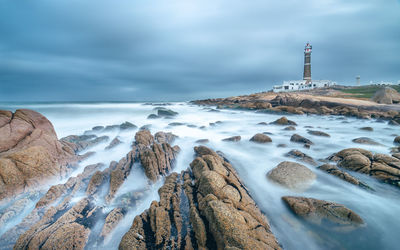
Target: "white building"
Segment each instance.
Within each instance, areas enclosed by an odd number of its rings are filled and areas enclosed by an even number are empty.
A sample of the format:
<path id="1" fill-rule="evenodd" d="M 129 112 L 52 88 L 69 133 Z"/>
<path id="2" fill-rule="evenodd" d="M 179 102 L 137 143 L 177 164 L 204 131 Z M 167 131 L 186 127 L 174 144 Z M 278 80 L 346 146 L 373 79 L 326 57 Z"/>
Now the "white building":
<path id="1" fill-rule="evenodd" d="M 284 81 L 282 85 L 277 85 L 273 86 L 273 92 L 289 92 L 294 91 L 309 90 L 317 88 L 321 88 L 330 87 L 336 85 L 336 82 L 333 82 L 329 80 L 310 80 L 312 81 L 306 80 L 291 80 L 289 81 Z"/>
<path id="2" fill-rule="evenodd" d="M 303 80 L 296 80 L 284 81 L 282 85 L 277 85 L 273 86 L 273 92 L 286 92 L 295 91 L 308 90 L 318 88 L 330 87 L 331 86 L 336 85 L 336 83 L 329 80 L 311 80 L 311 60 L 312 46 L 308 42 L 305 47 L 304 54 L 304 65 Z"/>

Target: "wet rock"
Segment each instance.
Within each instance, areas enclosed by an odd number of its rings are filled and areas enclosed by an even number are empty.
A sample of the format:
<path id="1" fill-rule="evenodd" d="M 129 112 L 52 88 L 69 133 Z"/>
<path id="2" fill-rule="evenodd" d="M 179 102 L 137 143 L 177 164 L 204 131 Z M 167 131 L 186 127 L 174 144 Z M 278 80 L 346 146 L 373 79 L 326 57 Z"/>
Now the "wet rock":
<path id="1" fill-rule="evenodd" d="M 396 144 L 400 144 L 400 136 L 396 136 L 398 137 L 395 137 L 394 142 Z"/>
<path id="2" fill-rule="evenodd" d="M 287 126 L 289 127 L 285 127 L 284 130 L 291 131 L 295 130 L 297 129 L 293 126 Z"/>
<path id="3" fill-rule="evenodd" d="M 168 124 L 170 126 L 181 126 L 185 125 L 185 123 L 177 122 L 173 122 Z"/>
<path id="4" fill-rule="evenodd" d="M 123 218 L 125 214 L 125 211 L 121 208 L 114 208 L 107 216 L 105 219 L 105 222 L 103 226 L 102 230 L 99 236 L 104 238 L 107 237 L 110 233 L 118 224 Z"/>
<path id="5" fill-rule="evenodd" d="M 125 122 L 120 125 L 119 126 L 120 129 L 123 130 L 127 130 L 136 129 L 137 127 L 137 126 L 127 121 Z"/>
<path id="6" fill-rule="evenodd" d="M 152 125 L 150 124 L 146 124 L 142 126 L 138 129 L 141 130 L 149 130 L 150 129 Z"/>
<path id="7" fill-rule="evenodd" d="M 232 166 L 225 160 L 209 148 L 201 146 L 194 148 L 198 156 L 191 164 L 192 174 L 186 170 L 180 175 L 173 173 L 166 178 L 165 184 L 159 189 L 160 201 L 151 203 L 150 208 L 135 218 L 130 229 L 122 238 L 119 249 L 151 249 L 155 248 L 190 249 L 281 249 L 271 231 L 267 221 L 250 196 Z"/>
<path id="8" fill-rule="evenodd" d="M 271 124 L 278 125 L 289 125 L 296 126 L 297 124 L 293 121 L 289 120 L 285 117 L 282 117 L 273 122 L 271 122 Z"/>
<path id="9" fill-rule="evenodd" d="M 237 142 L 241 140 L 241 136 L 233 136 L 228 138 L 222 139 L 222 141 Z"/>
<path id="10" fill-rule="evenodd" d="M 0 202 L 4 199 L 9 198 L 28 191 L 40 189 L 42 184 L 53 178 L 59 179 L 63 178 L 76 167 L 76 163 L 80 158 L 76 155 L 72 144 L 58 140 L 57 136 L 51 123 L 42 115 L 34 111 L 25 109 L 20 109 L 14 113 L 7 111 L 0 111 Z"/>
<path id="11" fill-rule="evenodd" d="M 328 137 L 330 137 L 330 135 L 324 132 L 320 131 L 309 130 L 307 133 L 315 136 Z"/>
<path id="12" fill-rule="evenodd" d="M 371 127 L 361 127 L 360 130 L 369 131 L 373 131 L 373 128 Z"/>
<path id="13" fill-rule="evenodd" d="M 104 126 L 96 126 L 91 129 L 94 131 L 100 131 L 104 129 Z"/>
<path id="14" fill-rule="evenodd" d="M 361 144 L 372 145 L 383 145 L 367 137 L 358 137 L 360 138 L 356 138 L 352 140 L 353 142 Z"/>
<path id="15" fill-rule="evenodd" d="M 313 145 L 314 143 L 310 140 L 304 137 L 297 134 L 293 134 L 290 139 L 290 141 L 298 143 Z"/>
<path id="16" fill-rule="evenodd" d="M 258 143 L 268 143 L 272 142 L 272 139 L 268 136 L 264 134 L 258 133 L 254 135 L 250 140 L 250 141 Z"/>
<path id="17" fill-rule="evenodd" d="M 187 127 L 192 128 L 196 128 L 197 126 L 193 124 L 188 124 Z"/>
<path id="18" fill-rule="evenodd" d="M 60 141 L 70 143 L 75 152 L 79 152 L 88 149 L 97 145 L 101 143 L 105 142 L 109 140 L 109 136 L 104 136 L 98 137 L 94 135 L 81 135 L 79 136 L 75 135 L 71 135 L 60 139 Z"/>
<path id="19" fill-rule="evenodd" d="M 301 191 L 305 190 L 310 187 L 313 182 L 316 178 L 315 174 L 305 166 L 298 163 L 288 161 L 284 161 L 277 165 L 277 166 L 267 173 L 267 178 L 279 184 L 295 191 Z"/>
<path id="20" fill-rule="evenodd" d="M 296 150 L 292 150 L 286 154 L 284 155 L 287 157 L 293 158 L 315 166 L 317 165 L 316 161 L 314 161 L 314 159 L 306 154 L 301 152 L 302 151 Z"/>
<path id="21" fill-rule="evenodd" d="M 147 119 L 155 119 L 160 118 L 158 115 L 154 114 L 149 114 L 151 115 L 148 115 Z"/>
<path id="22" fill-rule="evenodd" d="M 109 149 L 113 148 L 122 143 L 119 139 L 118 137 L 115 137 L 110 143 L 106 148 L 105 146 L 105 150 L 109 150 Z"/>
<path id="23" fill-rule="evenodd" d="M 159 143 L 169 143 L 169 144 L 173 143 L 176 138 L 178 138 L 178 136 L 170 132 L 164 133 L 166 132 L 159 131 L 161 132 L 157 132 L 154 136 L 155 140 Z"/>
<path id="24" fill-rule="evenodd" d="M 367 174 L 377 179 L 390 184 L 400 187 L 400 159 L 383 154 L 378 154 L 372 155 L 372 153 L 366 150 L 353 148 L 343 150 L 327 158 L 338 162 L 338 166 L 354 171 L 362 173 Z"/>
<path id="25" fill-rule="evenodd" d="M 160 117 L 170 117 L 178 115 L 178 113 L 169 109 L 161 108 L 157 110 L 157 115 Z"/>
<path id="26" fill-rule="evenodd" d="M 196 140 L 195 143 L 197 143 L 204 144 L 209 142 L 209 140 L 207 139 L 198 139 L 200 140 Z"/>
<path id="27" fill-rule="evenodd" d="M 362 188 L 371 189 L 368 185 L 360 181 L 359 180 L 348 173 L 345 172 L 341 170 L 336 166 L 331 164 L 324 164 L 320 166 L 319 165 L 318 169 L 322 170 L 341 179 L 354 185 L 362 187 Z"/>
<path id="28" fill-rule="evenodd" d="M 261 122 L 257 123 L 257 125 L 268 125 L 268 123 L 264 122 Z"/>
<path id="29" fill-rule="evenodd" d="M 68 249 L 83 249 L 89 237 L 90 231 L 90 223 L 95 220 L 95 218 L 98 213 L 98 209 L 91 203 L 89 199 L 83 199 L 58 218 L 58 213 L 62 209 L 61 207 L 55 208 L 50 208 L 46 213 L 42 219 L 31 228 L 19 237 L 14 247 L 16 249 L 58 249 L 60 246 L 60 242 L 62 242 L 62 246 Z"/>
<path id="30" fill-rule="evenodd" d="M 109 125 L 105 127 L 104 131 L 110 131 L 119 129 L 120 126 L 118 125 Z"/>
<path id="31" fill-rule="evenodd" d="M 318 225 L 323 226 L 329 230 L 332 230 L 346 232 L 357 228 L 365 225 L 361 217 L 357 214 L 343 205 L 336 203 L 328 201 L 321 200 L 310 198 L 289 196 L 285 196 L 281 198 L 296 215 L 305 219 L 309 222 Z"/>
<path id="32" fill-rule="evenodd" d="M 278 144 L 277 147 L 280 148 L 285 148 L 288 146 L 285 144 Z"/>

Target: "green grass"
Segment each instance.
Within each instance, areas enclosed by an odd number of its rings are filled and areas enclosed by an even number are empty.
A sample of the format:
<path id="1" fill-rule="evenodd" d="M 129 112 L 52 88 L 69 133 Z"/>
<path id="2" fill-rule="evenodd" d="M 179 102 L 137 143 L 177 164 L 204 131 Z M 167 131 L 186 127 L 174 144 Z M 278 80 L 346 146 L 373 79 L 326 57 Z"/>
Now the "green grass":
<path id="1" fill-rule="evenodd" d="M 350 97 L 365 98 L 371 98 L 375 93 L 375 92 L 381 88 L 383 88 L 383 86 L 367 85 L 369 86 L 351 87 L 353 88 L 343 89 L 339 90 L 342 91 L 344 93 L 353 94 L 348 96 Z M 400 85 L 392 85 L 390 87 L 400 92 Z"/>

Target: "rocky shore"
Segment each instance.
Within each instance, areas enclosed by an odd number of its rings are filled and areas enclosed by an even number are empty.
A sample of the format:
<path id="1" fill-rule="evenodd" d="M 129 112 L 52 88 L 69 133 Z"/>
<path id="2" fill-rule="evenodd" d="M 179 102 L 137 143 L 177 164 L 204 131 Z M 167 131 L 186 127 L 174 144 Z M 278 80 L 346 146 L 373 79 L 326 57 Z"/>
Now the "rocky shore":
<path id="1" fill-rule="evenodd" d="M 119 125 L 96 126 L 80 135 L 72 135 L 59 139 L 50 121 L 35 111 L 24 109 L 13 112 L 0 110 L 0 225 L 5 225 L 11 221 L 18 221 L 0 235 L 0 249 L 85 249 L 107 248 L 115 236 L 114 232 L 128 221 L 129 225 L 113 248 L 126 249 L 280 249 L 284 247 L 280 241 L 287 236 L 275 233 L 269 217 L 271 207 L 258 204 L 259 200 L 254 197 L 254 190 L 249 189 L 228 157 L 224 155 L 222 148 L 201 145 L 211 143 L 208 139 L 197 140 L 191 149 L 193 159 L 178 173 L 174 171 L 181 151 L 177 134 L 162 131 L 152 134 L 146 125 L 141 128 L 127 121 Z M 292 135 L 286 140 L 300 149 L 288 150 L 281 156 L 287 158 L 263 173 L 263 181 L 275 189 L 284 207 L 281 212 L 290 215 L 289 224 L 304 231 L 314 230 L 322 232 L 311 236 L 328 248 L 344 247 L 331 235 L 347 233 L 361 233 L 370 227 L 358 208 L 342 204 L 329 198 L 312 197 L 306 192 L 314 188 L 328 176 L 340 184 L 367 192 L 378 192 L 368 184 L 375 181 L 391 188 L 400 188 L 400 156 L 398 152 L 399 136 L 394 137 L 392 155 L 373 152 L 362 148 L 346 148 L 330 155 L 313 158 L 306 151 L 318 146 L 318 140 L 329 140 L 331 135 L 320 130 L 308 129 L 306 134 L 296 132 L 302 124 L 282 117 L 268 123 L 264 122 L 256 126 L 274 126 Z M 299 98 L 286 93 L 266 100 L 256 95 L 233 98 L 205 100 L 194 103 L 204 105 L 216 105 L 220 107 L 253 109 L 264 112 L 285 112 L 297 114 L 336 114 L 389 120 L 393 126 L 400 119 L 399 112 L 391 110 L 387 111 L 376 107 L 356 107 L 348 105 Z M 132 131 L 134 135 L 125 156 L 108 164 L 101 162 L 86 165 L 79 171 L 82 162 L 96 154 L 90 149 L 101 146 L 107 153 L 125 143 L 120 136 L 112 137 L 101 134 L 109 131 Z M 243 143 L 251 143 L 252 148 L 275 147 L 273 133 L 258 133 L 246 138 L 239 135 L 226 136 L 219 142 L 239 147 Z M 150 203 L 133 218 L 129 213 L 138 208 L 156 185 L 159 185 L 158 198 Z M 159 107 L 156 115 L 147 119 L 168 119 L 177 116 L 178 112 Z M 131 175 L 143 173 L 143 180 L 137 189 L 127 191 L 125 186 L 131 184 Z M 360 137 L 355 142 L 361 145 L 384 146 L 368 138 Z M 208 128 L 214 128 L 223 122 L 214 122 Z M 361 131 L 372 132 L 372 128 L 362 127 Z M 278 143 L 275 148 L 285 148 L 286 144 Z M 205 131 L 193 125 L 190 127 Z M 70 175 L 78 170 L 78 174 Z"/>

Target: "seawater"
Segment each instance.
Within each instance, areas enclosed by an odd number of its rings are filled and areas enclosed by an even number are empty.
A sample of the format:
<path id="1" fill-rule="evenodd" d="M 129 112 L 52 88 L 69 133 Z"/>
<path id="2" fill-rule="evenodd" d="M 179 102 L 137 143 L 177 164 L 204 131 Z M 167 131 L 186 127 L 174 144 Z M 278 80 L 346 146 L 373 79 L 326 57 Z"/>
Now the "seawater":
<path id="1" fill-rule="evenodd" d="M 150 105 L 141 103 L 39 103 L 37 104 L 0 104 L 0 109 L 13 110 L 21 108 L 33 109 L 41 113 L 51 121 L 59 138 L 73 134 L 79 135 L 95 126 L 102 126 L 118 124 L 128 121 L 140 127 L 147 124 L 152 134 L 160 131 L 171 132 L 180 137 L 174 143 L 182 148 L 173 171 L 180 172 L 188 168 L 194 157 L 193 147 L 198 145 L 195 141 L 201 139 L 209 139 L 208 147 L 223 152 L 237 171 L 260 208 L 268 218 L 274 233 L 284 249 L 325 249 L 342 247 L 349 249 L 395 249 L 399 246 L 397 241 L 400 230 L 400 190 L 387 184 L 383 184 L 366 175 L 351 173 L 376 190 L 373 192 L 359 188 L 316 169 L 316 167 L 300 162 L 316 173 L 317 179 L 307 191 L 298 194 L 268 181 L 266 177 L 267 172 L 284 160 L 297 161 L 283 156 L 292 149 L 297 149 L 317 160 L 326 158 L 332 154 L 346 148 L 353 147 L 363 148 L 376 153 L 390 154 L 394 136 L 400 133 L 398 128 L 373 120 L 365 120 L 336 116 L 298 115 L 285 115 L 298 124 L 295 131 L 283 130 L 283 126 L 267 125 L 257 125 L 261 122 L 269 123 L 281 117 L 281 114 L 259 113 L 252 111 L 221 109 L 217 111 L 208 107 L 199 106 L 188 103 L 171 103 L 161 106 L 175 111 L 180 114 L 171 119 L 147 119 L 148 114 L 155 114 L 157 105 Z M 350 232 L 332 232 L 309 224 L 293 215 L 283 203 L 280 198 L 287 195 L 304 196 L 336 202 L 344 205 L 359 214 L 366 223 L 366 227 Z M 142 212 L 150 206 L 151 201 L 159 199 L 157 189 L 163 184 L 163 178 L 150 186 L 139 166 L 134 168 L 116 196 L 121 196 L 126 192 L 143 189 L 146 185 L 145 196 L 137 206 L 131 210 L 113 233 L 104 248 L 116 249 L 121 238 L 131 225 L 134 217 Z M 110 141 L 101 144 L 87 150 L 97 152 L 93 156 L 81 163 L 81 167 L 71 175 L 78 175 L 86 165 L 101 162 L 107 166 L 112 161 L 118 161 L 128 153 L 137 130 L 132 131 L 112 131 L 95 134 L 109 136 L 111 141 L 117 135 L 123 143 L 108 151 L 103 149 Z M 310 149 L 305 149 L 302 145 L 290 142 L 290 137 L 295 133 L 304 136 L 315 143 Z M 254 134 L 268 132 L 273 142 L 268 144 L 258 144 L 248 141 Z M 0 235 L 19 222 L 35 206 L 31 205 L 21 216 L 5 225 L 1 225 Z M 363 136 L 373 139 L 382 145 L 377 146 L 354 144 L 352 139 Z M 323 131 L 330 134 L 330 138 L 314 136 L 307 133 L 307 129 Z M 240 134 L 242 140 L 238 142 L 225 142 L 221 139 Z M 372 132 L 359 129 L 367 126 L 374 128 Z M 185 124 L 180 126 L 167 125 L 173 122 L 177 122 Z M 285 148 L 277 147 L 278 144 L 287 144 Z M 58 180 L 48 185 L 66 182 Z M 101 246 L 88 246 L 97 250 Z"/>

